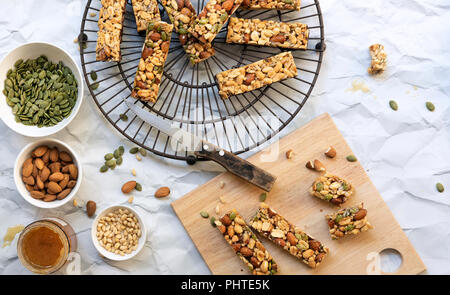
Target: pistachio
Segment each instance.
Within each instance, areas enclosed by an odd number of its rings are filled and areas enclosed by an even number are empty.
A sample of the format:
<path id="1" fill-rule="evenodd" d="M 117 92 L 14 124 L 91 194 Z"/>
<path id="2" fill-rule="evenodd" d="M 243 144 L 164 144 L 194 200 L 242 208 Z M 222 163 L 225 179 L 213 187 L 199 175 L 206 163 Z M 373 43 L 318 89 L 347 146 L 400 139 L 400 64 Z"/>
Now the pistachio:
<path id="1" fill-rule="evenodd" d="M 236 216 L 236 213 L 235 212 L 231 212 L 229 217 L 230 217 L 231 220 L 234 220 Z"/>

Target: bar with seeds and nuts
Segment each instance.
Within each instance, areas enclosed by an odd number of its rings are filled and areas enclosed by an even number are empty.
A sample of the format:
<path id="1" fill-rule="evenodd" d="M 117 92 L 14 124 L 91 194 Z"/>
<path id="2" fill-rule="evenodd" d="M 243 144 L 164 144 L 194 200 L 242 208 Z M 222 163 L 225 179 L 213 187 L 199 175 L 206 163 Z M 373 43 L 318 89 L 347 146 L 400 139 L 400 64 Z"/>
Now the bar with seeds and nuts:
<path id="1" fill-rule="evenodd" d="M 189 33 L 189 28 L 197 16 L 195 9 L 189 0 L 162 0 L 161 2 L 167 13 L 178 35 L 181 44 L 188 55 L 192 64 L 198 63 L 210 57 L 215 54 L 215 52 L 211 44 L 203 44 L 200 42 Z"/>
<path id="2" fill-rule="evenodd" d="M 96 60 L 101 61 L 121 61 L 121 55 L 120 46 L 122 38 L 123 23 L 125 12 L 126 0 L 101 0 L 102 7 L 99 14 L 97 39 L 96 52 Z"/>
<path id="3" fill-rule="evenodd" d="M 157 1 L 155 0 L 132 0 L 132 5 L 136 21 L 137 27 L 137 32 L 145 31 L 147 28 L 150 22 L 160 21 L 161 19 Z"/>
<path id="4" fill-rule="evenodd" d="M 158 94 L 161 78 L 163 73 L 163 69 L 168 53 L 173 25 L 160 21 L 157 22 L 149 23 L 146 37 L 134 82 L 134 87 L 131 96 L 145 101 L 156 102 Z"/>
<path id="5" fill-rule="evenodd" d="M 224 237 L 226 241 L 233 249 L 240 259 L 245 263 L 252 273 L 254 275 L 271 275 L 278 272 L 278 265 L 256 236 L 246 224 L 243 218 L 234 209 L 223 216 L 220 220 L 216 220 L 215 224 Z"/>
<path id="6" fill-rule="evenodd" d="M 368 73 L 373 75 L 376 74 L 383 72 L 385 70 L 387 63 L 387 55 L 384 49 L 384 46 L 380 44 L 374 44 L 369 47 L 371 58 L 372 58 L 370 67 L 368 69 Z"/>
<path id="7" fill-rule="evenodd" d="M 266 204 L 261 202 L 259 209 L 251 222 L 251 227 L 262 235 L 281 247 L 292 255 L 296 257 L 312 268 L 319 266 L 330 250 L 317 240 L 310 236 L 306 233 L 289 222 Z"/>
<path id="8" fill-rule="evenodd" d="M 361 203 L 354 207 L 342 209 L 337 212 L 333 214 L 326 215 L 326 219 L 328 223 L 330 229 L 329 231 L 332 239 L 338 239 L 347 235 L 355 234 L 355 235 L 373 228 L 367 219 L 367 210 L 363 208 L 363 203 Z"/>
<path id="9" fill-rule="evenodd" d="M 337 176 L 333 175 L 329 173 L 325 173 L 324 175 L 318 177 L 314 182 L 310 189 L 311 195 L 331 203 L 335 205 L 340 205 L 347 201 L 348 198 L 351 197 L 354 191 L 353 185 L 341 178 Z"/>
<path id="10" fill-rule="evenodd" d="M 206 5 L 203 10 L 194 21 L 189 28 L 189 32 L 196 38 L 201 42 L 206 44 L 212 42 L 221 29 L 223 25 L 227 22 L 230 16 L 235 12 L 242 2 L 242 0 L 210 0 Z"/>
<path id="11" fill-rule="evenodd" d="M 285 48 L 298 49 L 306 49 L 307 47 L 309 32 L 307 24 L 297 23 L 287 23 L 271 21 L 265 21 L 257 19 L 247 19 L 231 17 L 228 26 L 228 30 L 226 42 L 229 43 L 256 45 Z"/>
<path id="12" fill-rule="evenodd" d="M 241 7 L 243 9 L 253 10 L 264 9 L 291 10 L 300 10 L 300 8 L 301 0 L 243 0 Z"/>
<path id="13" fill-rule="evenodd" d="M 297 69 L 291 52 L 284 52 L 279 54 L 244 66 L 239 68 L 227 70 L 216 75 L 219 89 L 219 93 L 222 99 L 226 99 L 233 95 L 239 94 L 254 90 L 273 83 L 289 78 L 295 77 L 297 74 Z"/>

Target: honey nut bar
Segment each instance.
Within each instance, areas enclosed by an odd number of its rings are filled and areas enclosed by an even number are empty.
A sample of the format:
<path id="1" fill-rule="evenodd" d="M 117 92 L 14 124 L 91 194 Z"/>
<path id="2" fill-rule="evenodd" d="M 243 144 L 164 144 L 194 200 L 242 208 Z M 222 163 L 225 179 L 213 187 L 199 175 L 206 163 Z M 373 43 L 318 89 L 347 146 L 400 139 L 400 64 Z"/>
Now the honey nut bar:
<path id="1" fill-rule="evenodd" d="M 301 2 L 301 0 L 244 0 L 240 7 L 243 9 L 255 10 L 262 9 L 267 9 L 288 10 L 300 10 Z"/>
<path id="2" fill-rule="evenodd" d="M 287 23 L 271 21 L 265 21 L 257 19 L 246 19 L 231 17 L 228 26 L 228 31 L 226 41 L 228 43 L 246 44 L 296 49 L 306 49 L 308 40 L 309 32 L 307 25 L 300 23 Z"/>
<path id="3" fill-rule="evenodd" d="M 216 75 L 219 89 L 219 93 L 222 98 L 226 99 L 233 95 L 239 94 L 254 90 L 273 83 L 289 78 L 295 77 L 297 74 L 297 69 L 291 52 L 284 52 L 239 68 L 227 70 Z"/>
<path id="4" fill-rule="evenodd" d="M 157 0 L 132 0 L 132 5 L 136 21 L 137 29 L 138 32 L 145 31 L 147 28 L 150 22 L 160 21 L 161 19 L 159 10 Z"/>
<path id="5" fill-rule="evenodd" d="M 220 220 L 216 220 L 215 224 L 224 237 L 226 241 L 233 249 L 240 259 L 245 263 L 252 273 L 254 275 L 271 275 L 278 272 L 278 265 L 256 236 L 246 224 L 243 218 L 234 209 L 223 216 Z"/>
<path id="6" fill-rule="evenodd" d="M 383 72 L 385 70 L 387 63 L 387 55 L 384 49 L 384 46 L 380 44 L 374 44 L 369 47 L 370 53 L 372 59 L 370 67 L 368 69 L 368 73 L 373 75 L 376 74 Z"/>
<path id="7" fill-rule="evenodd" d="M 228 20 L 230 16 L 234 13 L 241 4 L 242 0 L 210 0 L 189 28 L 189 32 L 202 43 L 211 43 L 223 26 Z"/>
<path id="8" fill-rule="evenodd" d="M 96 51 L 96 60 L 101 61 L 121 61 L 121 55 L 120 46 L 122 38 L 123 24 L 126 4 L 127 0 L 102 0 L 101 2 L 102 6 L 99 13 L 97 40 Z"/>
<path id="9" fill-rule="evenodd" d="M 331 203 L 335 205 L 339 205 L 344 203 L 348 198 L 352 196 L 354 189 L 350 183 L 339 177 L 326 172 L 325 174 L 317 178 L 314 182 L 310 190 L 311 195 Z"/>
<path id="10" fill-rule="evenodd" d="M 189 0 L 162 0 L 161 2 L 167 13 L 178 35 L 181 44 L 188 55 L 192 64 L 195 64 L 208 58 L 215 54 L 215 52 L 211 44 L 203 44 L 200 42 L 189 33 L 189 28 L 197 16 L 195 9 Z"/>
<path id="11" fill-rule="evenodd" d="M 146 35 L 146 37 L 134 82 L 134 87 L 131 94 L 132 97 L 151 102 L 156 102 L 160 83 L 163 72 L 164 63 L 165 63 L 170 45 L 171 34 L 173 29 L 173 25 L 160 21 L 157 22 L 149 23 Z"/>
<path id="12" fill-rule="evenodd" d="M 358 206 L 349 208 L 342 209 L 335 213 L 330 215 L 326 215 L 326 219 L 328 223 L 330 229 L 329 231 L 332 239 L 338 239 L 345 236 L 345 235 L 358 234 L 366 231 L 373 228 L 367 219 L 367 210 L 363 208 L 363 203 L 360 203 Z"/>
<path id="13" fill-rule="evenodd" d="M 328 248 L 318 241 L 290 223 L 287 220 L 270 208 L 265 203 L 261 203 L 258 212 L 251 222 L 251 227 L 261 234 L 293 255 L 312 268 L 318 267 L 329 252 Z"/>

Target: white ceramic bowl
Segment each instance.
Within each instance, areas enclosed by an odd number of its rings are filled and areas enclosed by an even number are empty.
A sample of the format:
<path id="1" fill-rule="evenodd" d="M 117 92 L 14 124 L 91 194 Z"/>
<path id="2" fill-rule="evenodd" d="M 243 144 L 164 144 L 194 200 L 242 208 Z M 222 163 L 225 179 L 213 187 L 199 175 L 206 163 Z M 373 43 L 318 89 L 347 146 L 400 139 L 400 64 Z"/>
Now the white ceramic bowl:
<path id="1" fill-rule="evenodd" d="M 146 228 L 142 218 L 138 211 L 130 206 L 124 205 L 114 205 L 106 208 L 99 213 L 97 215 L 92 225 L 91 232 L 91 237 L 94 245 L 98 252 L 104 257 L 111 260 L 118 261 L 124 261 L 129 259 L 133 257 L 139 253 L 143 248 L 146 240 L 147 234 Z M 125 254 L 124 256 L 110 252 L 101 246 L 97 239 L 97 226 L 100 218 L 106 215 L 111 212 L 115 211 L 117 209 L 127 209 L 133 213 L 136 217 L 140 225 L 141 231 L 141 236 L 138 241 L 138 245 L 137 249 L 133 251 L 129 254 Z"/>
<path id="2" fill-rule="evenodd" d="M 83 99 L 84 87 L 83 81 L 79 67 L 68 53 L 62 49 L 52 44 L 40 42 L 35 42 L 22 45 L 16 48 L 4 57 L 0 64 L 0 117 L 7 126 L 16 132 L 23 135 L 31 137 L 44 137 L 55 133 L 59 131 L 69 124 L 78 112 Z M 54 126 L 48 127 L 27 126 L 16 122 L 11 107 L 7 105 L 5 95 L 3 94 L 4 84 L 8 70 L 13 68 L 16 61 L 20 59 L 26 60 L 30 58 L 34 59 L 44 54 L 50 60 L 55 63 L 62 61 L 64 65 L 70 68 L 76 79 L 78 84 L 78 97 L 70 115 Z"/>
<path id="3" fill-rule="evenodd" d="M 47 209 L 56 208 L 61 206 L 69 202 L 76 194 L 81 184 L 82 178 L 82 167 L 79 158 L 73 150 L 66 144 L 58 140 L 48 138 L 50 139 L 41 139 L 29 144 L 22 149 L 16 159 L 14 169 L 14 179 L 17 189 L 23 198 L 29 203 L 37 207 Z M 68 196 L 61 200 L 55 200 L 51 202 L 45 202 L 41 200 L 33 198 L 27 190 L 24 183 L 22 179 L 22 166 L 25 160 L 31 156 L 32 151 L 36 148 L 42 145 L 46 145 L 50 147 L 57 147 L 59 151 L 65 151 L 69 153 L 72 157 L 74 163 L 78 169 L 78 176 L 77 183 Z"/>

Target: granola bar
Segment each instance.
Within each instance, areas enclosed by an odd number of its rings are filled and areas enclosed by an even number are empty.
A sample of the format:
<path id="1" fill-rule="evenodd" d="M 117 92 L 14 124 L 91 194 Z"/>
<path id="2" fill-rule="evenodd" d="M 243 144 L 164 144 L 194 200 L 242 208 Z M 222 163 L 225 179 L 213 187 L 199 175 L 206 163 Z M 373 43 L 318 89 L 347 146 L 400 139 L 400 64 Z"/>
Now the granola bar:
<path id="1" fill-rule="evenodd" d="M 339 205 L 344 203 L 348 198 L 352 196 L 354 189 L 350 183 L 339 177 L 326 172 L 325 174 L 317 178 L 314 182 L 310 190 L 311 195 L 331 203 L 335 205 Z"/>
<path id="2" fill-rule="evenodd" d="M 335 214 L 325 215 L 330 229 L 329 231 L 332 239 L 338 239 L 347 235 L 355 234 L 355 235 L 373 228 L 367 219 L 367 210 L 363 208 L 363 203 L 360 203 L 358 206 L 349 208 L 342 209 L 334 213 Z"/>
<path id="3" fill-rule="evenodd" d="M 312 268 L 319 266 L 330 250 L 317 240 L 307 234 L 303 231 L 287 221 L 287 220 L 270 208 L 265 203 L 261 203 L 260 207 L 256 215 L 251 222 L 251 227 L 267 238 L 287 251 L 292 255 L 296 257 Z"/>
<path id="4" fill-rule="evenodd" d="M 156 0 L 132 0 L 132 5 L 136 21 L 137 27 L 137 32 L 146 31 L 147 27 L 150 22 L 159 21 L 161 20 L 158 4 Z"/>
<path id="5" fill-rule="evenodd" d="M 235 95 L 254 90 L 262 87 L 297 75 L 297 69 L 291 52 L 284 52 L 239 68 L 227 70 L 216 75 L 220 95 L 223 99 L 227 99 L 230 95 Z"/>
<path id="6" fill-rule="evenodd" d="M 131 96 L 145 101 L 156 102 L 159 89 L 159 86 L 163 72 L 163 69 L 168 53 L 173 25 L 160 21 L 152 23 L 149 23 L 145 42 L 143 46 L 141 58 L 139 62 L 137 73 L 135 77 L 134 86 Z"/>
<path id="7" fill-rule="evenodd" d="M 384 71 L 387 65 L 387 55 L 384 49 L 384 46 L 380 44 L 374 44 L 369 47 L 370 52 L 372 60 L 371 65 L 368 69 L 368 73 L 373 75 L 376 74 L 380 73 Z"/>
<path id="8" fill-rule="evenodd" d="M 267 9 L 288 10 L 300 10 L 301 2 L 301 0 L 244 0 L 241 6 L 242 9 L 256 10 L 261 9 Z"/>
<path id="9" fill-rule="evenodd" d="M 235 12 L 242 2 L 242 0 L 210 0 L 206 5 L 203 10 L 194 21 L 190 27 L 189 32 L 201 42 L 206 44 L 207 43 L 211 43 L 216 36 L 219 32 L 224 24 L 228 21 L 229 17 Z"/>
<path id="10" fill-rule="evenodd" d="M 112 0 L 101 0 L 102 6 L 99 13 L 97 40 L 96 51 L 96 60 L 101 61 L 121 61 L 121 56 L 120 45 L 122 37 L 124 15 L 125 13 L 126 0 L 120 0 L 116 1 Z"/>
<path id="11" fill-rule="evenodd" d="M 309 32 L 307 24 L 297 23 L 287 23 L 271 21 L 265 21 L 257 19 L 246 19 L 231 17 L 228 26 L 228 30 L 226 42 L 231 43 L 257 45 L 276 47 L 298 49 L 306 49 L 308 40 Z"/>
<path id="12" fill-rule="evenodd" d="M 253 275 L 271 275 L 277 273 L 278 269 L 278 265 L 277 264 L 256 236 L 246 224 L 243 218 L 234 209 L 223 216 L 220 220 L 216 220 L 215 224 L 224 237 L 228 244 L 230 244 L 234 251 L 239 257 L 249 268 Z"/>
<path id="13" fill-rule="evenodd" d="M 178 35 L 181 44 L 186 52 L 189 56 L 192 64 L 198 63 L 210 57 L 215 54 L 215 52 L 210 43 L 204 45 L 189 33 L 189 28 L 198 15 L 190 1 L 191 0 L 162 0 L 161 2 L 167 13 Z"/>

